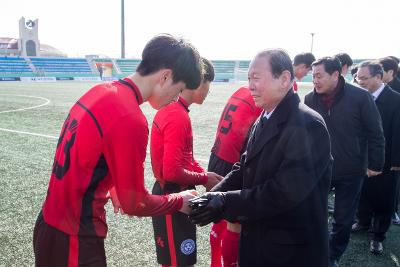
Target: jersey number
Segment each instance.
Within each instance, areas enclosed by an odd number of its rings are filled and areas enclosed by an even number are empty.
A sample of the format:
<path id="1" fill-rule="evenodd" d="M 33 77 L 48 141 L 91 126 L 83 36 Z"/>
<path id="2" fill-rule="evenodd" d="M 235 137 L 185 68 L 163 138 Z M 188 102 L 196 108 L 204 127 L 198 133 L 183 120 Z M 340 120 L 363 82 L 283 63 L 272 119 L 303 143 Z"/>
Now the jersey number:
<path id="1" fill-rule="evenodd" d="M 57 146 L 57 150 L 62 147 L 64 156 L 64 162 L 60 163 L 57 158 L 58 153 L 56 153 L 56 157 L 54 162 L 53 167 L 52 173 L 54 174 L 56 178 L 61 180 L 67 172 L 70 166 L 70 151 L 75 142 L 76 132 L 77 126 L 78 124 L 76 119 L 70 120 L 69 115 L 66 120 L 61 134 Z"/>
<path id="2" fill-rule="evenodd" d="M 223 123 L 221 125 L 220 132 L 224 134 L 227 134 L 232 127 L 232 118 L 231 113 L 236 111 L 238 106 L 232 104 L 228 104 L 225 108 L 222 117 L 223 121 L 226 121 L 227 123 L 227 127 L 224 126 Z"/>

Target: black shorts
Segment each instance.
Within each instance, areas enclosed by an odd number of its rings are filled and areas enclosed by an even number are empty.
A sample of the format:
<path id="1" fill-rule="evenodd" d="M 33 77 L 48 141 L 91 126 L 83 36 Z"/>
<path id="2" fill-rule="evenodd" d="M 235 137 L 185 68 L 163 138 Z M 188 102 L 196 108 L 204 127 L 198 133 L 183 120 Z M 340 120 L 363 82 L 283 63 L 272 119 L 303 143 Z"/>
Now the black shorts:
<path id="1" fill-rule="evenodd" d="M 171 215 L 153 216 L 152 220 L 154 232 L 154 237 L 156 246 L 157 260 L 159 264 L 171 266 L 185 266 L 194 265 L 196 262 L 197 249 L 196 238 L 196 226 L 190 222 L 187 215 L 181 212 L 177 212 Z M 153 187 L 152 193 L 156 195 L 162 195 L 181 191 L 179 186 L 168 183 L 163 189 L 157 181 Z"/>
<path id="2" fill-rule="evenodd" d="M 33 244 L 35 259 L 35 267 L 74 267 L 78 266 L 97 267 L 106 267 L 106 259 L 104 245 L 104 238 L 100 237 L 93 237 L 71 236 L 49 225 L 45 222 L 41 212 L 37 219 L 34 230 L 33 239 Z"/>
<path id="3" fill-rule="evenodd" d="M 217 156 L 213 153 L 211 153 L 208 166 L 208 171 L 210 172 L 214 172 L 222 176 L 225 176 L 231 171 L 234 164 L 233 164 L 222 159 Z"/>

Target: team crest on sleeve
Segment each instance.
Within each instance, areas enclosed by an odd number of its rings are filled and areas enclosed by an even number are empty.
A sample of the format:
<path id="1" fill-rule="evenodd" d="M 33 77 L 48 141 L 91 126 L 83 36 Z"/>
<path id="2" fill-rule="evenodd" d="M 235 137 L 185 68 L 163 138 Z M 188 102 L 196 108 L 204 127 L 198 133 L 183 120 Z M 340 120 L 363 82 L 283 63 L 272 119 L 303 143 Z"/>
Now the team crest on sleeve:
<path id="1" fill-rule="evenodd" d="M 195 251 L 196 245 L 194 241 L 195 240 L 189 239 L 185 239 L 181 244 L 181 252 L 186 255 L 190 255 L 191 254 Z"/>

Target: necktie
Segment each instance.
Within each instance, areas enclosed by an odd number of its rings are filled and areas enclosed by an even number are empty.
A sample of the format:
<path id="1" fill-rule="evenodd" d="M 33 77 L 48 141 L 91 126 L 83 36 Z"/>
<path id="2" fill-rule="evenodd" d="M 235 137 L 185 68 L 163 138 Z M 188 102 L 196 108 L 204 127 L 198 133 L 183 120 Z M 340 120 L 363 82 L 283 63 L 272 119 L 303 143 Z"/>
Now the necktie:
<path id="1" fill-rule="evenodd" d="M 260 138 L 261 133 L 264 126 L 266 122 L 267 118 L 263 115 L 260 119 L 257 125 L 256 124 L 256 128 L 254 132 L 253 141 L 253 145 L 255 141 L 259 138 Z"/>

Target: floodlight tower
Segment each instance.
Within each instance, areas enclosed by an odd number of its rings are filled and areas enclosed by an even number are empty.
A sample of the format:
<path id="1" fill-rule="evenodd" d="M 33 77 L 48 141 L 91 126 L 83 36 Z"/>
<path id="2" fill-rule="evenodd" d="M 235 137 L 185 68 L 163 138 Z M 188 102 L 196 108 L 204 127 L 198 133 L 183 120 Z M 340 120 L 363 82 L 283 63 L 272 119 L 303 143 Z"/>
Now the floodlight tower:
<path id="1" fill-rule="evenodd" d="M 125 26 L 124 19 L 124 0 L 121 0 L 121 58 L 125 58 L 125 29 L 124 24 Z"/>
<path id="2" fill-rule="evenodd" d="M 313 42 L 315 33 L 310 33 L 311 35 L 311 54 L 313 51 Z"/>

